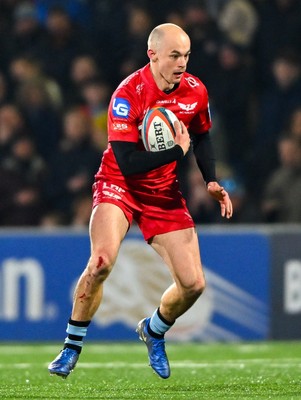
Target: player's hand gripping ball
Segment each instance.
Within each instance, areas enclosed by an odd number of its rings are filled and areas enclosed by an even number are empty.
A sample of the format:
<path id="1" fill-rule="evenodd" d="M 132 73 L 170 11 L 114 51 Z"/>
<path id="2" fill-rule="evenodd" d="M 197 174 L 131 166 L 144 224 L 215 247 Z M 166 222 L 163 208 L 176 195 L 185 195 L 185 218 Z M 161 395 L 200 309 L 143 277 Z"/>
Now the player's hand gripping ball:
<path id="1" fill-rule="evenodd" d="M 175 114 L 171 111 L 163 107 L 157 107 L 149 110 L 146 114 L 142 122 L 142 127 L 141 132 L 142 140 L 146 150 L 149 151 L 155 152 L 169 149 L 175 146 L 175 142 L 174 139 L 176 134 L 174 126 L 174 122 L 179 120 L 178 119 Z"/>

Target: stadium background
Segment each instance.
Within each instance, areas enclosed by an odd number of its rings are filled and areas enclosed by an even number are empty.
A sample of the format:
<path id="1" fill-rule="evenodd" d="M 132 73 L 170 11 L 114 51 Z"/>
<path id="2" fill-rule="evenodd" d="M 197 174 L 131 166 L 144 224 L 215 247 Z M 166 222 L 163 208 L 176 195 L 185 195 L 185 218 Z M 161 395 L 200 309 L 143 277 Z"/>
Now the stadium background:
<path id="1" fill-rule="evenodd" d="M 192 55 L 188 70 L 201 78 L 209 88 L 219 177 L 230 192 L 235 203 L 236 217 L 226 226 L 219 217 L 214 205 L 203 195 L 200 178 L 190 157 L 181 167 L 181 185 L 197 223 L 208 285 L 205 296 L 178 325 L 173 334 L 175 340 L 225 341 L 271 339 L 299 339 L 301 320 L 300 196 L 297 189 L 290 195 L 289 187 L 299 188 L 301 155 L 292 163 L 280 145 L 283 139 L 293 140 L 294 148 L 300 145 L 301 83 L 300 79 L 301 19 L 300 3 L 294 0 L 214 1 L 160 2 L 160 13 L 153 5 L 153 1 L 25 1 L 7 0 L 0 3 L 0 250 L 0 302 L 1 340 L 61 340 L 70 310 L 73 285 L 88 257 L 87 225 L 90 207 L 90 185 L 104 147 L 106 110 L 109 95 L 122 78 L 146 63 L 146 39 L 151 28 L 158 23 L 169 21 L 181 24 L 192 38 Z M 134 226 L 125 242 L 114 273 L 108 282 L 104 306 L 95 319 L 89 338 L 96 340 L 133 340 L 137 320 L 152 311 L 169 278 L 148 246 L 141 246 L 141 238 Z M 283 185 L 284 197 L 279 200 L 273 190 L 274 175 L 288 168 L 294 172 L 288 186 Z M 148 278 L 145 273 L 146 268 L 152 271 Z M 76 164 L 80 167 L 73 176 Z M 280 204 L 274 209 L 275 199 Z"/>

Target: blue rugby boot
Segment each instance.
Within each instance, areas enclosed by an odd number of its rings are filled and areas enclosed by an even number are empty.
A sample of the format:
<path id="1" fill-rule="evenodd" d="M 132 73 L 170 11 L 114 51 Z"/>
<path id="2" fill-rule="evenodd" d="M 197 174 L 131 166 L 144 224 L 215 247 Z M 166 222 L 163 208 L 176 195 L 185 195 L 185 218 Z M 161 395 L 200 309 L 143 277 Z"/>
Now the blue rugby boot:
<path id="1" fill-rule="evenodd" d="M 49 364 L 48 369 L 51 375 L 57 375 L 62 377 L 63 378 L 67 378 L 71 371 L 72 372 L 75 367 L 79 357 L 79 353 L 78 352 L 74 350 L 69 348 L 64 348 L 59 354 L 53 361 Z"/>
<path id="2" fill-rule="evenodd" d="M 149 360 L 150 365 L 153 369 L 161 378 L 165 379 L 170 376 L 170 368 L 168 359 L 165 350 L 165 341 L 163 337 L 159 339 L 151 336 L 148 332 L 147 328 L 150 322 L 150 318 L 145 318 L 139 322 L 136 331 L 139 335 L 139 339 L 143 341 L 146 345 L 148 350 L 148 354 Z"/>

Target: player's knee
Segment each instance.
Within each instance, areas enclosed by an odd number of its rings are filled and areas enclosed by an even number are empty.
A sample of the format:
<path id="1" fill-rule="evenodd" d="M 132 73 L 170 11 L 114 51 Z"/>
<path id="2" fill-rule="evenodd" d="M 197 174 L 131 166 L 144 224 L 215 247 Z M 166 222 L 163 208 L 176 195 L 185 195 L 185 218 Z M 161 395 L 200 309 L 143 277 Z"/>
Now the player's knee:
<path id="1" fill-rule="evenodd" d="M 199 297 L 203 292 L 206 286 L 206 283 L 204 278 L 203 277 L 197 281 L 195 287 L 195 292 L 197 297 Z"/>
<path id="2" fill-rule="evenodd" d="M 102 282 L 103 281 L 108 277 L 111 271 L 113 266 L 113 262 L 109 255 L 104 252 L 98 252 L 91 255 L 88 265 L 88 269 L 89 269 L 92 276 L 96 279 Z"/>
<path id="3" fill-rule="evenodd" d="M 184 288 L 185 296 L 185 297 L 189 298 L 196 299 L 201 296 L 205 288 L 205 279 L 202 277 L 189 284 L 191 285 L 189 285 Z"/>

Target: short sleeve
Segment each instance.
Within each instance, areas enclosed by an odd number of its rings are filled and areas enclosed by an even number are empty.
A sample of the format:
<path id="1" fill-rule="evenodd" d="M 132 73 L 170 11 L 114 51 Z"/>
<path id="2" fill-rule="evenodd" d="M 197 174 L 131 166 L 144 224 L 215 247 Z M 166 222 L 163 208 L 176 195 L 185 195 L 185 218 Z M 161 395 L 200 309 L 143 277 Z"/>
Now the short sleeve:
<path id="1" fill-rule="evenodd" d="M 138 121 L 138 116 L 135 98 L 124 91 L 118 91 L 114 93 L 111 99 L 108 112 L 108 141 L 119 141 L 138 142 L 139 138 Z"/>

